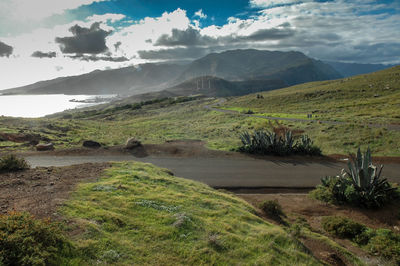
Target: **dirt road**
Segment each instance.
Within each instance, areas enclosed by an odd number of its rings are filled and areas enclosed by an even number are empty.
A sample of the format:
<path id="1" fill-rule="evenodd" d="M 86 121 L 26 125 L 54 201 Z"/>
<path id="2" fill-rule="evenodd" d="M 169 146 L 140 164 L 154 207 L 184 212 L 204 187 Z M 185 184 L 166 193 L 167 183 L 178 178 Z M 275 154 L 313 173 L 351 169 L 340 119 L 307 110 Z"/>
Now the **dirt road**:
<path id="1" fill-rule="evenodd" d="M 42 155 L 34 155 L 25 157 L 33 167 L 40 166 L 65 166 L 86 163 L 95 163 L 113 161 L 129 161 L 133 160 L 150 163 L 172 170 L 176 176 L 187 178 L 203 182 L 214 187 L 243 187 L 247 188 L 262 187 L 279 187 L 302 188 L 313 187 L 320 183 L 320 178 L 329 175 L 336 175 L 340 173 L 341 169 L 345 167 L 344 163 L 319 160 L 319 161 L 288 159 L 260 159 L 248 157 L 240 157 L 224 156 L 214 157 L 192 156 L 194 157 L 160 156 L 151 155 L 144 157 L 139 157 L 129 154 L 103 154 L 99 155 L 60 156 Z M 390 181 L 400 183 L 400 164 L 386 164 L 383 173 Z"/>

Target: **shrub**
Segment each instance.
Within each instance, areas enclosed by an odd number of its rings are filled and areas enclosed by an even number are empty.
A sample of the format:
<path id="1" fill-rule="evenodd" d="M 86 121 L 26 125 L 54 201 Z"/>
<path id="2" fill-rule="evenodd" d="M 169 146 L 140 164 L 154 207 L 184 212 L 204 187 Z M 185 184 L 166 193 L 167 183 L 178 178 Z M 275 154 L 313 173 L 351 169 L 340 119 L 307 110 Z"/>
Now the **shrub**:
<path id="1" fill-rule="evenodd" d="M 322 225 L 325 231 L 326 231 L 332 235 L 352 240 L 354 242 L 367 249 L 372 254 L 377 255 L 387 260 L 392 261 L 394 265 L 399 265 L 400 261 L 400 234 L 397 234 L 390 230 L 386 229 L 379 229 L 375 230 L 346 218 L 340 217 L 333 217 L 331 216 L 322 218 Z"/>
<path id="2" fill-rule="evenodd" d="M 253 111 L 249 109 L 246 111 L 244 111 L 244 114 L 254 114 L 254 111 Z"/>
<path id="3" fill-rule="evenodd" d="M 340 176 L 332 177 L 326 177 L 321 179 L 321 185 L 317 186 L 316 190 L 312 191 L 310 195 L 317 199 L 327 202 L 342 204 L 348 204 L 360 207 L 369 208 L 378 208 L 383 206 L 398 196 L 398 191 L 390 185 L 390 184 L 385 178 L 381 178 L 381 174 L 383 167 L 382 165 L 378 172 L 377 168 L 372 163 L 370 150 L 368 149 L 366 153 L 362 155 L 359 148 L 357 153 L 357 157 L 352 160 L 348 165 L 349 171 L 342 170 L 342 174 Z"/>
<path id="4" fill-rule="evenodd" d="M 21 158 L 19 158 L 16 156 L 12 154 L 8 155 L 7 155 L 0 158 L 0 172 L 10 172 L 22 170 L 30 168 L 29 167 L 29 166 L 25 159 Z"/>
<path id="5" fill-rule="evenodd" d="M 367 227 L 363 225 L 346 218 L 337 216 L 326 216 L 328 217 L 323 217 L 322 222 L 321 221 L 323 229 L 326 231 L 330 234 L 338 237 L 343 238 L 349 239 L 354 241 L 357 236 L 361 234 L 368 229 L 367 228 Z"/>
<path id="6" fill-rule="evenodd" d="M 281 223 L 284 223 L 282 217 L 285 217 L 285 215 L 280 204 L 279 204 L 277 200 L 269 200 L 262 202 L 259 207 L 268 217 Z"/>
<path id="7" fill-rule="evenodd" d="M 255 130 L 252 135 L 246 131 L 241 134 L 240 137 L 242 145 L 239 149 L 241 151 L 254 154 L 260 154 L 264 155 L 269 154 L 277 155 L 281 156 L 294 154 L 311 155 L 321 155 L 321 150 L 317 147 L 313 145 L 313 143 L 309 137 L 305 135 L 301 136 L 299 140 L 296 141 L 294 135 L 293 137 L 292 131 L 288 130 L 279 135 L 274 132 L 272 132 L 261 130 Z"/>
<path id="8" fill-rule="evenodd" d="M 394 262 L 394 264 L 400 265 L 400 234 L 394 234 L 391 230 L 385 229 L 377 229 L 374 236 L 370 239 L 368 243 L 367 248 L 372 254 L 376 254 L 386 259 Z"/>
<path id="9" fill-rule="evenodd" d="M 59 265 L 63 258 L 71 254 L 72 248 L 71 244 L 65 239 L 58 224 L 52 223 L 48 220 L 35 220 L 30 214 L 24 213 L 13 213 L 0 216 L 0 248 L 0 264 L 9 265 Z"/>

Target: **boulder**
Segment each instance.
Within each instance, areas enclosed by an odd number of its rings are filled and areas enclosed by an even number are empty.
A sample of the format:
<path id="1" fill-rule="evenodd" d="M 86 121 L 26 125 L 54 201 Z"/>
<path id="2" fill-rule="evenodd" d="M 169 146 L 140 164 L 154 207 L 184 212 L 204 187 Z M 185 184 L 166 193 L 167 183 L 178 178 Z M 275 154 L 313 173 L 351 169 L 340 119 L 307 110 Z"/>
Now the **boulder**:
<path id="1" fill-rule="evenodd" d="M 52 143 L 48 143 L 46 144 L 40 144 L 36 145 L 36 150 L 39 151 L 49 151 L 54 150 L 54 144 Z"/>
<path id="2" fill-rule="evenodd" d="M 85 140 L 82 145 L 84 146 L 82 147 L 93 148 L 100 148 L 101 146 L 102 145 L 98 142 L 91 140 Z"/>
<path id="3" fill-rule="evenodd" d="M 138 140 L 134 138 L 129 138 L 126 143 L 125 146 L 125 148 L 131 150 L 129 149 L 133 149 L 137 147 L 141 146 L 141 142 Z"/>

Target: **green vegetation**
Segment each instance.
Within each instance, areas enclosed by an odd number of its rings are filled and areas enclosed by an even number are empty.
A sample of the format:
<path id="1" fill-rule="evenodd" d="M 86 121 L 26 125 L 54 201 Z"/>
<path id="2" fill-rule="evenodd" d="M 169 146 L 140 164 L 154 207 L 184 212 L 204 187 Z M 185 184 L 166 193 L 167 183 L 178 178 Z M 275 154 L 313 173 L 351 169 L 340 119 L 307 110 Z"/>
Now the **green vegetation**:
<path id="1" fill-rule="evenodd" d="M 256 216 L 253 207 L 235 196 L 214 190 L 204 184 L 171 176 L 167 170 L 142 163 L 117 163 L 107 172 L 105 177 L 94 183 L 81 184 L 62 210 L 65 217 L 75 222 L 76 227 L 84 232 L 74 236 L 73 241 L 81 252 L 82 260 L 89 264 L 96 263 L 110 263 L 122 265 L 143 264 L 171 265 L 233 265 L 238 264 L 271 265 L 275 264 L 294 265 L 310 265 L 319 264 L 316 260 L 306 253 L 304 249 L 281 228 L 268 223 Z"/>
<path id="2" fill-rule="evenodd" d="M 348 163 L 348 171 L 343 170 L 341 176 L 331 177 L 326 177 L 321 179 L 322 184 L 317 186 L 315 190 L 311 192 L 311 196 L 317 199 L 328 202 L 342 204 L 348 204 L 360 207 L 371 208 L 379 208 L 390 202 L 399 196 L 399 194 L 396 190 L 385 178 L 381 178 L 382 166 L 378 172 L 376 165 L 375 167 L 372 163 L 371 152 L 369 148 L 363 155 L 358 148 L 357 156 Z"/>
<path id="3" fill-rule="evenodd" d="M 367 227 L 351 220 L 343 217 L 337 216 L 327 216 L 322 219 L 321 223 L 324 230 L 330 234 L 338 237 L 343 238 L 349 239 L 359 244 L 364 243 L 365 245 L 365 240 L 360 238 L 364 233 L 367 229 Z"/>
<path id="4" fill-rule="evenodd" d="M 379 229 L 375 230 L 346 218 L 335 216 L 328 216 L 322 218 L 322 225 L 325 231 L 332 235 L 342 238 L 348 239 L 356 243 L 367 250 L 372 254 L 380 256 L 396 264 L 400 264 L 400 234 L 394 233 L 393 231 L 386 229 Z"/>
<path id="5" fill-rule="evenodd" d="M 71 119 L 72 118 L 82 118 L 86 119 L 91 118 L 102 118 L 113 115 L 121 111 L 138 110 L 145 106 L 150 105 L 158 104 L 161 108 L 167 106 L 175 105 L 175 104 L 193 101 L 198 99 L 201 97 L 189 96 L 184 96 L 180 97 L 168 97 L 152 99 L 152 100 L 143 101 L 136 103 L 132 103 L 113 106 L 103 109 L 98 110 L 96 109 L 75 114 L 76 115 L 68 114 L 64 115 L 63 118 Z"/>
<path id="6" fill-rule="evenodd" d="M 253 154 L 261 154 L 265 155 L 270 154 L 282 156 L 295 154 L 308 155 L 321 155 L 321 150 L 317 147 L 313 145 L 313 141 L 306 135 L 303 135 L 296 141 L 291 130 L 285 130 L 282 135 L 282 136 L 276 133 L 262 130 L 256 130 L 252 135 L 246 131 L 239 136 L 241 140 L 243 145 L 238 149 L 241 151 Z"/>
<path id="7" fill-rule="evenodd" d="M 269 200 L 262 202 L 259 207 L 267 217 L 280 223 L 284 225 L 287 225 L 283 218 L 286 217 L 286 216 L 283 211 L 281 206 L 278 202 L 277 200 Z"/>
<path id="8" fill-rule="evenodd" d="M 180 139 L 198 139 L 207 142 L 207 147 L 214 149 L 230 150 L 240 146 L 240 132 L 256 130 L 267 130 L 272 131 L 274 127 L 285 126 L 292 130 L 305 132 L 325 154 L 347 154 L 360 147 L 365 149 L 369 146 L 376 156 L 400 156 L 400 131 L 388 129 L 387 125 L 400 125 L 400 66 L 383 71 L 340 80 L 308 83 L 288 88 L 240 97 L 232 97 L 220 107 L 244 113 L 250 110 L 256 114 L 274 117 L 306 119 L 302 121 L 283 121 L 269 120 L 257 117 L 249 117 L 238 114 L 229 114 L 206 110 L 203 106 L 213 104 L 215 100 L 196 97 L 165 98 L 134 103 L 134 99 L 130 98 L 118 105 L 112 104 L 53 116 L 57 118 L 24 119 L 0 117 L 0 133 L 14 133 L 39 134 L 42 141 L 50 141 L 55 144 L 55 149 L 81 146 L 83 140 L 93 139 L 107 146 L 122 144 L 132 135 L 145 143 L 162 143 L 169 140 Z M 29 144 L 0 139 L 0 149 L 9 151 L 33 149 Z M 346 124 L 330 124 L 318 123 L 319 120 L 342 121 Z M 368 127 L 369 123 L 382 124 L 382 127 Z M 313 114 L 311 118 L 307 118 L 309 114 Z"/>
<path id="9" fill-rule="evenodd" d="M 365 149 L 370 146 L 375 155 L 400 156 L 400 131 L 387 130 L 387 125 L 398 125 L 400 121 L 400 66 L 393 68 L 370 74 L 357 76 L 338 80 L 307 83 L 287 88 L 256 94 L 232 98 L 223 104 L 222 109 L 241 111 L 250 109 L 257 114 L 275 117 L 307 119 L 307 113 L 312 115 L 308 122 L 292 122 L 285 121 L 281 123 L 294 129 L 304 130 L 326 154 L 347 154 L 358 147 Z M 316 123 L 320 121 L 340 121 L 346 123 L 333 125 Z M 379 128 L 369 128 L 370 123 L 383 125 Z"/>
<path id="10" fill-rule="evenodd" d="M 8 215 L 0 215 L 0 265 L 60 265 L 70 259 L 73 251 L 71 244 L 65 238 L 58 224 L 52 223 L 48 220 L 38 220 L 26 213 L 11 213 Z"/>
<path id="11" fill-rule="evenodd" d="M 207 142 L 207 147 L 214 149 L 228 150 L 239 147 L 240 141 L 238 137 L 241 131 L 256 129 L 269 128 L 268 123 L 262 119 L 250 117 L 243 117 L 206 110 L 203 106 L 213 102 L 213 100 L 199 99 L 194 101 L 179 103 L 172 105 L 163 105 L 166 103 L 157 103 L 143 106 L 140 110 L 126 109 L 104 114 L 100 111 L 91 113 L 79 112 L 72 115 L 71 119 L 64 119 L 42 118 L 38 119 L 0 118 L 0 132 L 17 133 L 22 130 L 27 134 L 40 134 L 41 138 L 46 138 L 55 144 L 56 149 L 81 146 L 83 140 L 91 139 L 108 146 L 123 144 L 131 136 L 141 140 L 143 144 L 154 143 L 163 143 L 170 140 L 183 139 L 192 139 L 203 140 Z M 0 141 L 0 150 L 21 150 L 32 149 L 23 143 Z"/>
<path id="12" fill-rule="evenodd" d="M 8 154 L 10 155 L 6 155 L 0 158 L 0 173 L 5 172 L 12 172 L 27 169 L 29 168 L 29 165 L 24 158 L 19 158 L 13 154 Z"/>

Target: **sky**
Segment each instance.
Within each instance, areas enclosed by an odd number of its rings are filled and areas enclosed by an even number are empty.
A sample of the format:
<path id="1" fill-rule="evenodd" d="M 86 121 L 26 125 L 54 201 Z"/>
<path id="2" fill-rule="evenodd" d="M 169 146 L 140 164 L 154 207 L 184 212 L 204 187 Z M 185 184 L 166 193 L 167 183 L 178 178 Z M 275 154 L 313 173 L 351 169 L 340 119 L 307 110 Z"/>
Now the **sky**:
<path id="1" fill-rule="evenodd" d="M 268 50 L 299 51 L 315 59 L 346 62 L 396 64 L 400 63 L 400 0 L 375 1 L 369 0 L 210 0 L 29 0 L 0 0 L 0 90 L 29 84 L 39 81 L 64 76 L 77 75 L 97 70 L 134 66 L 140 63 L 174 61 L 180 62 L 197 59 L 209 53 L 235 49 L 246 49 L 250 48 Z"/>

